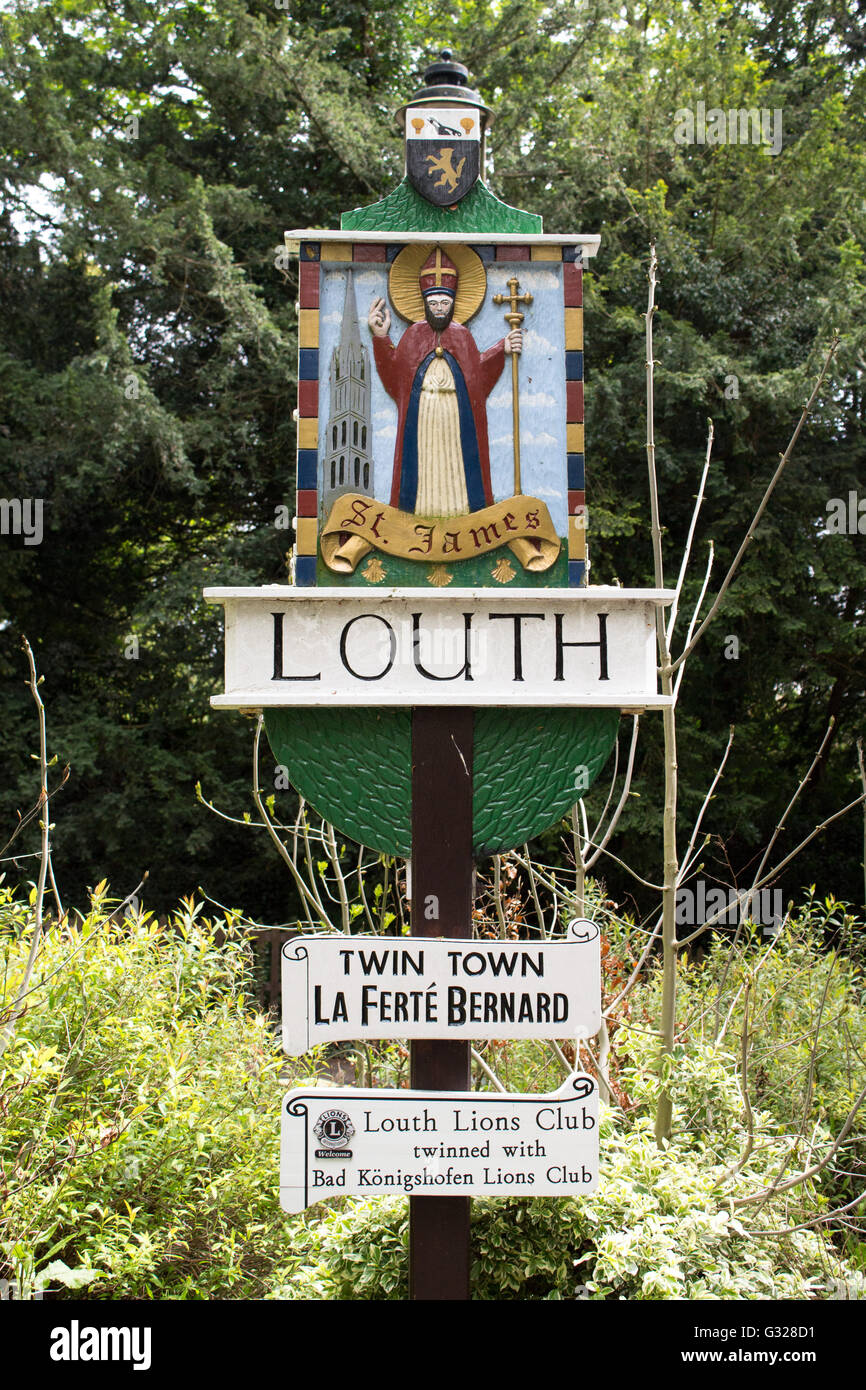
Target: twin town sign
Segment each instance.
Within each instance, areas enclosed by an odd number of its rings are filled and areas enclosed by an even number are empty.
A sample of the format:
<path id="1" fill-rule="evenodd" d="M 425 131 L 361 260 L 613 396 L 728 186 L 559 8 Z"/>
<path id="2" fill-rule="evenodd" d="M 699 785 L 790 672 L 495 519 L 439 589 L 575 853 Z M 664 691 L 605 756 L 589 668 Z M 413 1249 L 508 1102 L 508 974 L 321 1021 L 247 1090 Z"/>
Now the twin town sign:
<path id="1" fill-rule="evenodd" d="M 600 1025 L 600 987 L 599 928 L 588 919 L 573 920 L 563 941 L 527 942 L 382 938 L 324 935 L 296 937 L 283 946 L 282 1027 L 284 1051 L 299 1056 L 317 1044 L 342 1039 L 406 1037 L 411 1038 L 570 1038 L 594 1036 Z"/>
<path id="2" fill-rule="evenodd" d="M 592 1191 L 598 1180 L 598 1090 L 592 1076 L 574 1072 L 557 1092 L 547 1095 L 443 1092 L 423 1094 L 397 1090 L 296 1090 L 284 1100 L 281 1151 L 281 1206 L 295 1213 L 327 1196 L 358 1195 L 552 1195 Z"/>

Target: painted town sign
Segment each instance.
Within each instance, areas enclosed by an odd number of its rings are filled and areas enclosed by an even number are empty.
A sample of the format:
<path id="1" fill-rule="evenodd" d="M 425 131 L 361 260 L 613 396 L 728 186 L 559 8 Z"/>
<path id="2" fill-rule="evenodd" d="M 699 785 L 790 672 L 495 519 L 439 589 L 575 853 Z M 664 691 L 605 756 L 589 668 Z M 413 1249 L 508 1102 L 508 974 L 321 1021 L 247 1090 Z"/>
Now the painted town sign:
<path id="1" fill-rule="evenodd" d="M 654 607 L 670 600 L 667 591 L 593 590 L 588 579 L 584 420 L 583 269 L 598 247 L 598 235 L 544 235 L 540 218 L 500 202 L 484 184 L 484 144 L 492 113 L 465 84 L 465 71 L 445 54 L 425 72 L 427 84 L 398 114 L 405 134 L 406 178 L 382 202 L 344 214 L 340 230 L 288 232 L 286 245 L 299 259 L 299 356 L 296 538 L 292 586 L 206 590 L 206 598 L 226 606 L 226 689 L 215 705 L 262 709 L 273 754 L 305 799 L 344 834 L 379 851 L 407 856 L 410 850 L 411 707 L 423 704 L 474 705 L 474 854 L 506 851 L 539 833 L 565 814 L 602 768 L 614 744 L 621 710 L 659 707 L 653 649 Z"/>

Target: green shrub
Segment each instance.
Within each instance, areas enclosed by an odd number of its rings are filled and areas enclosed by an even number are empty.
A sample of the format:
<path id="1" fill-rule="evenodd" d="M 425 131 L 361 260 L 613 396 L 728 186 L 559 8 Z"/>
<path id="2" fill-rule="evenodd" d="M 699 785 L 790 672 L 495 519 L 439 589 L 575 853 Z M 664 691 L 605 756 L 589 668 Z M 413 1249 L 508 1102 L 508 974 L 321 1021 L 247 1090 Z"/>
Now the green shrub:
<path id="1" fill-rule="evenodd" d="M 234 920 L 208 921 L 191 902 L 162 927 L 146 915 L 116 923 L 100 890 L 85 921 L 48 929 L 26 1006 L 0 1064 L 0 1248 L 7 1262 L 3 1274 L 89 1298 L 404 1299 L 407 1295 L 408 1200 L 397 1198 L 323 1203 L 300 1217 L 287 1217 L 278 1207 L 279 1107 L 286 1086 L 307 1083 L 323 1059 L 315 1054 L 292 1065 L 282 1057 L 272 1025 L 250 1006 L 250 952 Z M 602 1110 L 600 1188 L 580 1198 L 477 1198 L 472 1205 L 473 1296 L 480 1300 L 607 1299 L 766 1299 L 827 1297 L 837 1279 L 858 1290 L 863 1284 L 822 1229 L 788 1230 L 821 1217 L 833 1193 L 824 1176 L 759 1204 L 735 1205 L 805 1161 L 805 1144 L 794 1146 L 805 1074 L 813 1076 L 809 1137 L 820 1152 L 861 1084 L 865 1028 L 860 976 L 847 959 L 824 952 L 821 914 L 808 910 L 788 940 L 725 966 L 721 953 L 683 970 L 679 1043 L 663 1077 L 673 1094 L 676 1122 L 673 1143 L 661 1150 L 652 1137 L 652 1117 L 659 1086 L 656 1037 L 640 1028 L 656 1007 L 657 982 L 653 976 L 633 995 L 630 1018 L 615 1033 L 618 1088 L 631 1108 Z M 18 989 L 33 929 L 30 912 L 0 888 L 0 967 L 7 1010 Z M 541 1043 L 492 1044 L 487 1058 L 518 1089 L 554 1089 L 550 1052 Z M 757 959 L 765 962 L 751 1000 L 763 1022 L 752 1042 L 753 1146 L 749 1154 L 738 1063 L 743 986 Z M 392 1044 L 357 1050 L 365 1075 L 380 1085 L 405 1073 L 405 1050 Z M 730 1021 L 721 1045 L 709 1025 L 718 999 Z M 848 1147 L 837 1166 L 849 1168 L 858 1151 Z M 822 997 L 825 1005 L 817 1048 L 813 1038 Z"/>
<path id="2" fill-rule="evenodd" d="M 291 1251 L 294 1222 L 280 1213 L 277 1200 L 281 1052 L 266 1019 L 251 1010 L 246 995 L 251 953 L 233 921 L 207 922 L 191 903 L 161 928 L 147 915 L 118 923 L 110 920 L 103 891 L 98 891 L 85 921 L 48 929 L 26 1010 L 0 1063 L 2 1134 L 0 1185 L 0 1245 L 12 1277 L 64 1285 L 80 1298 L 260 1298 L 274 1278 L 289 1278 L 297 1262 Z M 0 971 L 5 981 L 5 1007 L 15 997 L 32 931 L 29 913 L 6 893 L 0 903 Z"/>
<path id="3" fill-rule="evenodd" d="M 677 1033 L 684 1046 L 684 1067 L 695 1046 L 711 1045 L 719 1031 L 733 1054 L 728 1074 L 734 1086 L 739 1071 L 747 985 L 749 981 L 748 1034 L 748 1082 L 751 1105 L 766 1112 L 795 1142 L 795 1154 L 804 1167 L 817 1160 L 840 1131 L 866 1081 L 866 981 L 857 959 L 863 926 L 832 898 L 820 903 L 810 896 L 770 947 L 747 930 L 733 954 L 729 940 L 720 935 L 698 962 L 682 962 L 678 984 Z M 866 1128 L 862 1110 L 842 1148 L 817 1178 L 817 1187 L 831 1208 L 841 1206 L 863 1191 L 866 1169 Z M 660 976 L 654 973 L 638 996 L 645 1022 L 657 1017 L 661 992 Z M 702 1124 L 699 1108 L 712 1107 L 711 1096 L 699 1095 L 677 1119 L 681 1129 Z M 833 939 L 840 949 L 829 949 Z"/>
<path id="4" fill-rule="evenodd" d="M 785 1167 L 786 1141 L 768 1116 L 755 1116 L 763 1137 L 758 1151 L 731 1182 L 723 1178 L 745 1147 L 741 1100 L 731 1057 L 708 1047 L 680 1054 L 671 1075 L 677 1113 L 692 1117 L 671 1145 L 660 1150 L 652 1134 L 652 1112 L 659 1083 L 647 1065 L 653 1041 L 627 1074 L 638 1108 L 630 1114 L 605 1107 L 602 1118 L 600 1183 L 596 1192 L 580 1198 L 481 1198 L 472 1202 L 472 1297 L 482 1300 L 619 1299 L 637 1300 L 802 1299 L 828 1296 L 839 1279 L 857 1287 L 857 1275 L 845 1265 L 826 1237 L 811 1230 L 777 1235 L 816 1209 L 810 1189 L 778 1195 L 759 1207 L 734 1208 L 733 1199 L 758 1191 Z M 294 1280 L 274 1290 L 276 1298 L 399 1299 L 407 1298 L 408 1200 L 394 1197 L 361 1202 L 345 1201 L 303 1232 L 304 1261 Z"/>

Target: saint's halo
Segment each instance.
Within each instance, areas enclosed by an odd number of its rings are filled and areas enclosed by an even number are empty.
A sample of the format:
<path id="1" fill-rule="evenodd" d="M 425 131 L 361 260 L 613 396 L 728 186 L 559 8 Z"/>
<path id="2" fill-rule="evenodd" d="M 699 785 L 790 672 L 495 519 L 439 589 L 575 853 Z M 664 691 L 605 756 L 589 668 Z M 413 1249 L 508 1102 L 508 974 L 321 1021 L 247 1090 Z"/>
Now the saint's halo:
<path id="1" fill-rule="evenodd" d="M 437 247 L 437 243 L 407 245 L 394 259 L 389 276 L 389 291 L 392 304 L 401 317 L 411 322 L 419 322 L 425 318 L 424 303 L 420 287 L 420 269 Z M 485 268 L 478 254 L 466 245 L 449 245 L 442 250 L 458 269 L 458 279 L 453 318 L 456 322 L 465 323 L 477 312 L 484 300 L 487 284 Z"/>

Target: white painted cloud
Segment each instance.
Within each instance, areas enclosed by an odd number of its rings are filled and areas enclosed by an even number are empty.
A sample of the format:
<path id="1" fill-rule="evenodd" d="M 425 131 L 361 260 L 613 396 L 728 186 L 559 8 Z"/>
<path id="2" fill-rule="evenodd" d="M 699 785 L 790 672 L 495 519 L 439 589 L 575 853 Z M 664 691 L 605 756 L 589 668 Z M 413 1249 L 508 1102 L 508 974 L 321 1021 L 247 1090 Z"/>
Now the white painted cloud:
<path id="1" fill-rule="evenodd" d="M 521 446 L 532 446 L 546 448 L 556 448 L 557 442 L 555 437 L 546 433 L 532 434 L 521 430 Z"/>
<path id="2" fill-rule="evenodd" d="M 556 407 L 556 399 L 553 395 L 543 392 L 538 392 L 526 394 L 520 392 L 520 401 L 521 411 L 524 407 L 529 408 L 537 407 L 542 408 Z"/>
<path id="3" fill-rule="evenodd" d="M 554 290 L 561 284 L 559 276 L 552 270 L 532 267 L 532 269 L 526 268 L 518 272 L 521 283 L 520 289 L 528 288 L 533 291 L 540 290 Z"/>
<path id="4" fill-rule="evenodd" d="M 396 439 L 397 432 L 395 426 L 376 429 L 374 433 L 374 446 L 393 443 Z"/>
<path id="5" fill-rule="evenodd" d="M 544 338 L 537 332 L 531 329 L 526 329 L 524 335 L 524 345 L 526 353 L 533 352 L 540 352 L 553 354 L 557 349 L 554 343 Z"/>

